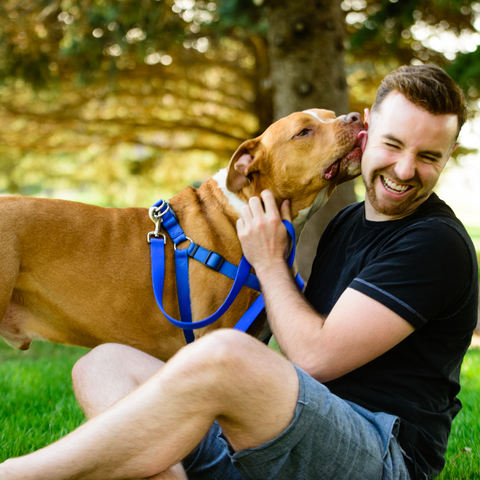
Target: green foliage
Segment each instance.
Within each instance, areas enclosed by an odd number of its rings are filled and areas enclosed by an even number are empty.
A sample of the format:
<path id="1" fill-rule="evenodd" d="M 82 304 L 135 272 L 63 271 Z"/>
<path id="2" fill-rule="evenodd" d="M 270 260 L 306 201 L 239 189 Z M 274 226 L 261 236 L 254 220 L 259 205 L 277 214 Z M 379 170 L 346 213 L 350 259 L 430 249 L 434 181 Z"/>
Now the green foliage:
<path id="1" fill-rule="evenodd" d="M 260 33 L 266 36 L 268 23 L 263 8 L 259 8 L 252 0 L 218 0 L 218 19 L 214 26 L 223 31 L 240 27 L 248 31 Z"/>
<path id="2" fill-rule="evenodd" d="M 104 0 L 93 0 L 86 5 L 82 0 L 66 0 L 54 2 L 43 0 L 43 2 L 6 0 L 0 8 L 0 12 L 5 19 L 0 50 L 3 60 L 0 64 L 0 77 L 7 78 L 11 76 L 22 78 L 37 88 L 50 86 L 56 82 L 65 70 L 69 71 L 76 81 L 81 83 L 101 80 L 106 73 L 110 74 L 119 70 L 123 64 L 116 61 L 120 54 L 127 56 L 131 66 L 135 66 L 137 58 L 143 60 L 147 49 L 160 50 L 169 48 L 173 45 L 181 45 L 185 37 L 184 22 L 172 12 L 170 2 L 152 0 L 115 2 Z"/>
<path id="3" fill-rule="evenodd" d="M 109 205 L 147 205 L 160 195 L 168 198 L 188 184 L 199 184 L 224 165 L 241 142 L 262 132 L 272 120 L 272 97 L 274 90 L 269 73 L 267 34 L 269 9 L 275 8 L 275 2 L 248 0 L 90 0 L 5 0 L 0 3 L 0 192 L 73 198 Z M 478 99 L 477 83 L 480 78 L 480 58 L 477 52 L 459 52 L 452 64 L 452 57 L 434 50 L 415 36 L 419 29 L 433 36 L 448 31 L 458 36 L 475 31 L 474 23 L 479 14 L 479 4 L 472 0 L 343 0 L 340 5 L 345 12 L 347 76 L 352 111 L 361 111 L 372 103 L 375 91 L 382 77 L 400 64 L 433 61 L 442 65 L 463 85 L 472 100 Z M 192 161 L 199 166 L 171 177 L 172 165 L 192 165 Z"/>
<path id="4" fill-rule="evenodd" d="M 372 0 L 364 2 L 364 9 L 354 8 L 358 12 L 364 12 L 367 16 L 364 22 L 358 22 L 348 26 L 351 33 L 351 52 L 357 56 L 370 57 L 374 54 L 385 56 L 396 57 L 401 64 L 410 63 L 413 58 L 423 61 L 429 60 L 442 64 L 448 63 L 443 55 L 431 49 L 427 48 L 413 38 L 411 28 L 420 24 L 425 27 L 430 26 L 440 29 L 453 31 L 458 34 L 463 30 L 469 29 L 474 30 L 475 13 L 470 7 L 473 1 L 453 0 L 408 0 L 392 2 L 388 0 L 379 1 Z M 355 2 L 348 2 L 343 3 L 354 5 Z"/>
<path id="5" fill-rule="evenodd" d="M 79 0 L 45 1 L 7 0 L 0 5 L 0 180 L 0 193 L 52 196 L 118 206 L 149 205 L 159 197 L 169 198 L 187 185 L 201 183 L 226 164 L 232 153 L 243 140 L 253 137 L 259 128 L 258 119 L 254 113 L 259 82 L 255 77 L 255 58 L 252 47 L 228 34 L 215 37 L 210 27 L 218 18 L 214 2 L 183 2 L 181 8 L 173 1 L 126 1 L 94 0 L 87 4 Z M 200 25 L 212 32 L 209 38 L 200 32 Z M 173 173 L 175 165 L 184 167 Z"/>
<path id="6" fill-rule="evenodd" d="M 360 111 L 373 102 L 376 88 L 385 74 L 403 64 L 433 62 L 445 68 L 455 80 L 459 82 L 472 100 L 476 100 L 479 92 L 474 88 L 480 80 L 480 64 L 477 52 L 471 53 L 465 50 L 454 53 L 434 50 L 427 39 L 439 37 L 446 33 L 452 33 L 455 37 L 476 33 L 475 22 L 478 17 L 478 2 L 468 0 L 409 0 L 392 2 L 388 0 L 368 0 L 364 1 L 344 0 L 342 6 L 346 13 L 346 23 L 349 34 L 347 56 L 349 71 L 348 82 L 351 88 L 351 103 L 354 110 Z"/>
<path id="7" fill-rule="evenodd" d="M 473 52 L 466 53 L 458 57 L 455 62 L 454 62 L 446 68 L 447 73 L 455 79 L 464 90 L 468 92 L 471 88 L 480 85 L 480 52 L 478 49 Z"/>

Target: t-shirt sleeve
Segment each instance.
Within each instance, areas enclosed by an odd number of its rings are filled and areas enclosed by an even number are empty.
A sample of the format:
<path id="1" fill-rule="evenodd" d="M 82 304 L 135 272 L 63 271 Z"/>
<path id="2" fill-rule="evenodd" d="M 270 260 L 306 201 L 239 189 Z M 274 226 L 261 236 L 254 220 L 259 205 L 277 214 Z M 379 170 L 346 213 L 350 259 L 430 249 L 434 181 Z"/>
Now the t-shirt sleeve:
<path id="1" fill-rule="evenodd" d="M 470 283 L 472 266 L 470 253 L 464 240 L 454 227 L 438 219 L 431 219 L 431 221 L 413 225 L 403 231 L 392 241 L 386 243 L 359 273 L 349 286 L 378 301 L 402 317 L 415 328 L 419 328 L 433 318 L 447 318 L 455 313 L 462 305 L 466 298 Z"/>

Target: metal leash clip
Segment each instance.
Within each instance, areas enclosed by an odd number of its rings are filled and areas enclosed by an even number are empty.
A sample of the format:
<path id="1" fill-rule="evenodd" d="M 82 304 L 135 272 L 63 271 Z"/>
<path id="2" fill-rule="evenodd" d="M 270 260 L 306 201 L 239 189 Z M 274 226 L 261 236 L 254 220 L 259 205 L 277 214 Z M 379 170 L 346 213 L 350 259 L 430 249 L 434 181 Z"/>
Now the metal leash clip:
<path id="1" fill-rule="evenodd" d="M 149 215 L 151 219 L 155 225 L 155 229 L 153 232 L 149 232 L 147 236 L 147 242 L 151 244 L 151 238 L 153 237 L 158 238 L 163 237 L 165 243 L 166 241 L 166 236 L 162 233 L 160 231 L 161 226 L 162 222 L 162 216 L 166 214 L 170 210 L 170 206 L 167 202 L 163 201 L 159 206 L 154 206 L 150 207 L 149 211 Z M 166 207 L 162 212 L 162 208 L 166 205 Z"/>

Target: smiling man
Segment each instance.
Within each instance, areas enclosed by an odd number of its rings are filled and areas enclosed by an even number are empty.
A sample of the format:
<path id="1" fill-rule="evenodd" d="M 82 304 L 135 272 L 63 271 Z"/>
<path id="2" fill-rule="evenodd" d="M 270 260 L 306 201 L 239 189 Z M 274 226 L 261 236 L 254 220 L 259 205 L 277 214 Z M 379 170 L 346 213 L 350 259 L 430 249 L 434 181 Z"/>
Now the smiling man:
<path id="1" fill-rule="evenodd" d="M 305 478 L 432 478 L 442 471 L 451 422 L 462 406 L 458 399 L 460 367 L 476 324 L 478 274 L 474 248 L 464 228 L 451 210 L 432 191 L 457 144 L 456 140 L 467 115 L 463 93 L 444 71 L 433 65 L 403 67 L 393 72 L 383 80 L 371 111 L 365 110 L 365 124 L 368 129 L 368 140 L 362 157 L 362 175 L 366 190 L 365 201 L 346 208 L 333 219 L 322 236 L 305 294 L 313 310 L 287 284 L 284 264 L 280 261 L 283 244 L 274 240 L 282 237 L 270 192 L 263 192 L 263 204 L 255 198 L 243 212 L 238 228 L 245 254 L 257 271 L 266 301 L 270 324 L 281 349 L 292 362 L 327 387 L 324 408 L 331 427 L 340 430 L 343 441 L 333 441 L 324 425 L 316 424 L 319 431 L 318 445 L 324 440 L 333 443 L 328 459 L 316 465 Z M 352 453 L 359 442 L 364 442 L 364 455 L 373 455 L 366 435 L 348 444 L 345 440 L 357 426 L 344 412 L 341 420 L 334 415 L 336 399 L 341 399 L 376 427 L 376 433 L 383 441 L 384 468 L 381 475 L 364 472 L 344 451 Z"/>
<path id="2" fill-rule="evenodd" d="M 363 163 L 362 174 L 366 189 L 367 199 L 365 206 L 367 219 L 377 221 L 398 219 L 411 214 L 429 197 L 452 153 L 458 145 L 455 141 L 459 131 L 459 121 L 455 115 L 447 115 L 433 114 L 419 105 L 422 99 L 408 98 L 397 90 L 393 89 L 387 97 L 379 97 L 372 108 L 372 115 L 367 109 L 364 121 L 369 125 L 369 137 L 368 150 Z"/>
<path id="3" fill-rule="evenodd" d="M 166 364 L 129 347 L 114 345 L 99 346 L 78 363 L 73 373 L 76 395 L 90 421 L 51 446 L 0 465 L 0 480 L 134 479 L 148 477 L 157 480 L 303 480 L 332 479 L 365 480 L 428 479 L 442 471 L 451 422 L 462 406 L 458 400 L 460 367 L 476 324 L 478 293 L 478 272 L 473 244 L 453 212 L 432 191 L 453 150 L 467 111 L 462 92 L 440 68 L 429 65 L 401 68 L 388 75 L 380 87 L 372 112 L 365 111 L 368 138 L 362 161 L 362 171 L 367 193 L 365 201 L 343 209 L 330 223 L 321 239 L 304 297 L 299 292 L 284 259 L 287 237 L 281 218 L 290 219 L 288 200 L 282 204 L 280 213 L 271 192 L 265 191 L 244 206 L 236 226 L 245 254 L 256 270 L 264 295 L 269 322 L 285 359 L 245 333 L 229 330 L 213 332 L 181 350 Z"/>
<path id="4" fill-rule="evenodd" d="M 392 432 L 401 449 L 411 478 L 430 478 L 440 473 L 452 421 L 462 406 L 458 399 L 460 366 L 475 326 L 476 291 L 478 278 L 474 248 L 464 228 L 449 207 L 432 192 L 457 143 L 457 137 L 467 115 L 462 93 L 444 71 L 432 64 L 416 67 L 403 67 L 389 74 L 382 83 L 371 111 L 365 111 L 368 140 L 362 159 L 362 175 L 366 190 L 365 202 L 347 207 L 334 218 L 322 236 L 305 296 L 320 315 L 327 318 L 319 335 L 328 345 L 321 347 L 332 351 L 328 359 L 336 365 L 327 364 L 310 371 L 313 377 L 323 380 L 331 392 L 370 411 L 394 414 L 400 420 Z M 324 371 L 337 374 L 324 376 Z"/>

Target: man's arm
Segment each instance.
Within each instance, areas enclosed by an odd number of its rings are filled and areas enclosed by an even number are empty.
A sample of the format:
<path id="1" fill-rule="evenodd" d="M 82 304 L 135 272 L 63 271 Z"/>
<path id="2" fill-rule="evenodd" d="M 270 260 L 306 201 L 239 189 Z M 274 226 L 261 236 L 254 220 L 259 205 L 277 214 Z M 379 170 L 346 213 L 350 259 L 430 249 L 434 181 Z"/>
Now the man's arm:
<path id="1" fill-rule="evenodd" d="M 344 375 L 376 358 L 392 348 L 414 331 L 413 327 L 401 317 L 377 301 L 349 287 L 338 300 L 327 319 L 318 314 L 302 296 L 294 282 L 284 259 L 284 254 L 287 244 L 287 238 L 285 228 L 281 222 L 282 218 L 290 220 L 289 204 L 285 201 L 279 214 L 271 191 L 263 191 L 262 196 L 265 208 L 258 197 L 250 200 L 249 207 L 242 210 L 242 217 L 237 224 L 238 233 L 245 255 L 255 269 L 264 296 L 268 318 L 273 333 L 281 349 L 287 358 L 321 382 L 326 382 Z"/>

